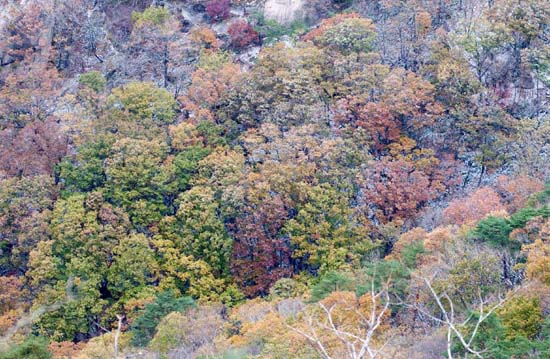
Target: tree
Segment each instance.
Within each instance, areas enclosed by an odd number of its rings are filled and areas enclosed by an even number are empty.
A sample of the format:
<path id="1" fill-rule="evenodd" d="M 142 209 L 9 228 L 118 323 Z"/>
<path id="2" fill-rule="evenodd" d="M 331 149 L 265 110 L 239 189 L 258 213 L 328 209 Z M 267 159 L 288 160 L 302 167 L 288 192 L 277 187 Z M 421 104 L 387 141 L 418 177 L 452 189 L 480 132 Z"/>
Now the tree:
<path id="1" fill-rule="evenodd" d="M 318 123 L 320 118 L 327 119 L 326 106 L 323 101 L 325 96 L 320 85 L 323 83 L 323 71 L 326 61 L 326 56 L 321 49 L 317 48 L 311 44 L 302 44 L 294 48 L 286 48 L 282 43 L 262 50 L 258 58 L 258 63 L 251 71 L 241 77 L 233 91 L 229 91 L 223 103 L 227 105 L 218 109 L 219 122 L 223 121 L 224 125 L 234 127 L 241 131 L 252 127 L 256 127 L 261 123 L 267 122 L 279 125 L 293 126 L 308 123 Z"/>
<path id="2" fill-rule="evenodd" d="M 156 333 L 150 344 L 151 348 L 165 354 L 169 354 L 182 356 L 201 355 L 207 355 L 215 351 L 215 340 L 222 332 L 224 322 L 221 313 L 224 309 L 215 305 L 189 309 L 186 313 L 173 312 L 164 317 L 157 327 Z"/>
<path id="3" fill-rule="evenodd" d="M 41 241 L 49 239 L 50 231 L 48 225 L 51 218 L 51 211 L 58 193 L 52 178 L 42 175 L 31 177 L 13 178 L 0 180 L 0 235 L 1 239 L 0 244 L 0 273 L 22 273 L 26 271 L 30 252 Z"/>
<path id="4" fill-rule="evenodd" d="M 212 0 L 206 4 L 206 12 L 210 18 L 211 22 L 219 22 L 227 19 L 230 15 L 230 0 Z"/>
<path id="5" fill-rule="evenodd" d="M 451 201 L 448 206 L 443 212 L 444 222 L 448 224 L 455 224 L 460 225 L 480 220 L 492 212 L 505 212 L 505 209 L 497 192 L 491 188 L 487 187 L 478 189 L 467 197 Z"/>
<path id="6" fill-rule="evenodd" d="M 314 346 L 322 358 L 348 358 L 352 359 L 371 358 L 378 358 L 383 357 L 384 343 L 380 345 L 374 344 L 385 327 L 390 314 L 390 301 L 386 290 L 376 291 L 372 285 L 371 291 L 358 298 L 354 292 L 338 291 L 334 292 L 302 314 L 303 318 L 287 328 L 305 337 L 310 345 Z"/>
<path id="7" fill-rule="evenodd" d="M 311 302 L 317 302 L 324 299 L 332 293 L 335 292 L 351 291 L 353 288 L 355 283 L 348 273 L 343 273 L 331 271 L 321 277 L 320 278 L 319 282 L 312 286 L 311 290 L 310 299 Z"/>
<path id="8" fill-rule="evenodd" d="M 132 341 L 133 344 L 140 347 L 147 346 L 154 335 L 157 326 L 161 321 L 161 319 L 171 312 L 183 312 L 194 306 L 194 303 L 192 299 L 188 297 L 176 297 L 173 292 L 169 291 L 159 293 L 155 300 L 155 301 L 146 305 L 141 315 L 136 319 L 132 325 L 131 330 L 133 334 Z"/>
<path id="9" fill-rule="evenodd" d="M 244 48 L 251 44 L 255 44 L 259 42 L 259 34 L 254 29 L 247 21 L 243 20 L 238 20 L 230 24 L 228 29 L 228 33 L 230 37 L 231 44 L 234 48 L 239 49 Z"/>
<path id="10" fill-rule="evenodd" d="M 431 199 L 435 198 L 442 187 L 435 172 L 431 167 L 430 162 L 426 162 L 427 166 L 425 169 L 415 165 L 415 162 L 409 162 L 403 158 L 393 159 L 386 157 L 378 161 L 373 163 L 371 167 L 366 171 L 363 184 L 365 189 L 364 196 L 367 203 L 375 206 L 373 211 L 379 211 L 378 218 L 385 221 L 402 218 L 411 218 L 421 206 Z"/>
<path id="11" fill-rule="evenodd" d="M 40 4 L 34 4 L 24 9 L 15 9 L 10 21 L 8 21 L 2 31 L 3 40 L 0 44 L 1 52 L 0 64 L 4 66 L 20 62 L 26 59 L 31 60 L 33 55 L 40 52 L 40 39 L 45 25 L 42 17 L 44 10 Z"/>
<path id="12" fill-rule="evenodd" d="M 337 193 L 335 189 L 328 185 L 319 185 L 310 189 L 306 194 L 303 203 L 297 207 L 297 215 L 285 223 L 282 233 L 288 236 L 293 250 L 292 254 L 294 261 L 295 270 L 306 270 L 313 273 L 318 272 L 322 274 L 334 270 L 339 270 L 360 265 L 363 256 L 375 247 L 371 241 L 361 223 L 354 223 L 348 201 Z"/>
<path id="13" fill-rule="evenodd" d="M 164 89 L 156 87 L 153 83 L 147 82 L 133 82 L 126 85 L 114 89 L 108 99 L 110 107 L 110 111 L 108 120 L 112 123 L 107 127 L 106 125 L 101 131 L 109 130 L 129 137 L 151 139 L 161 134 L 165 133 L 167 125 L 171 124 L 175 121 L 177 113 L 177 105 L 171 93 Z"/>
<path id="14" fill-rule="evenodd" d="M 128 235 L 130 224 L 127 216 L 123 211 L 105 203 L 100 193 L 92 192 L 86 196 L 77 194 L 56 202 L 50 225 L 52 240 L 39 242 L 38 246 L 29 255 L 29 269 L 26 274 L 30 288 L 40 294 L 33 302 L 37 307 L 52 306 L 49 310 L 42 314 L 36 322 L 37 333 L 51 337 L 57 341 L 70 340 L 81 340 L 97 334 L 109 319 L 107 309 L 122 298 L 118 296 L 112 296 L 108 289 L 109 285 L 108 274 L 113 257 L 118 257 L 118 253 L 112 253 L 121 239 Z M 127 271 L 119 274 L 125 273 L 130 279 L 134 276 L 139 278 L 139 273 L 131 275 Z M 137 269 L 129 266 L 128 271 Z"/>
<path id="15" fill-rule="evenodd" d="M 230 91 L 240 77 L 240 68 L 235 64 L 222 60 L 221 64 L 216 64 L 210 68 L 199 68 L 191 75 L 191 83 L 186 94 L 182 99 L 185 110 L 188 111 L 191 119 L 197 122 L 204 121 L 214 122 L 214 111 L 221 104 L 226 93 Z M 213 56 L 206 52 L 200 58 Z"/>
<path id="16" fill-rule="evenodd" d="M 67 152 L 68 140 L 54 119 L 51 119 L 44 122 L 37 120 L 28 124 L 18 132 L 14 127 L 7 128 L 0 132 L 0 156 L 2 163 L 0 170 L 10 176 L 18 176 L 51 175 L 55 166 Z"/>
<path id="17" fill-rule="evenodd" d="M 226 277 L 229 273 L 229 260 L 231 253 L 232 242 L 225 229 L 223 221 L 218 217 L 219 209 L 219 205 L 215 200 L 213 190 L 207 187 L 196 186 L 188 191 L 181 194 L 179 198 L 179 207 L 176 216 L 179 220 L 181 224 L 180 240 L 177 241 L 179 247 L 187 253 L 208 263 L 216 277 Z"/>
<path id="18" fill-rule="evenodd" d="M 548 270 L 550 266 L 550 243 L 547 236 L 548 230 L 548 223 L 545 227 L 546 238 L 536 238 L 533 243 L 522 247 L 522 251 L 526 253 L 527 255 L 526 273 L 528 278 L 533 280 L 538 280 L 547 286 L 550 285 L 550 276 Z"/>
<path id="19" fill-rule="evenodd" d="M 0 295 L 0 335 L 2 335 L 13 326 L 16 322 L 17 317 L 21 309 L 21 305 L 23 301 L 22 294 L 22 279 L 15 276 L 0 276 L 0 284 L 3 289 L 2 293 Z M 0 346 L 0 352 L 2 349 L 1 344 Z"/>
<path id="20" fill-rule="evenodd" d="M 162 216 L 170 212 L 173 199 L 175 198 L 175 189 L 172 168 L 164 164 L 168 150 L 166 144 L 159 141 L 151 142 L 150 141 L 125 138 L 114 143 L 112 147 L 112 153 L 105 161 L 106 195 L 113 203 L 126 209 L 137 229 L 144 230 L 150 225 L 159 222 Z"/>
<path id="21" fill-rule="evenodd" d="M 211 149 L 200 146 L 189 146 L 176 155 L 173 160 L 174 171 L 174 175 L 178 184 L 178 190 L 182 191 L 191 188 L 192 179 L 198 174 L 200 161 L 204 159 L 211 153 Z"/>
<path id="22" fill-rule="evenodd" d="M 526 357 L 532 356 L 537 357 L 543 356 L 550 347 L 550 342 L 547 330 L 548 324 L 546 321 L 542 328 L 541 333 L 537 338 L 531 340 L 525 337 L 519 336 L 509 340 L 506 336 L 506 330 L 497 314 L 493 314 L 480 326 L 473 344 L 479 351 L 485 357 L 497 358 Z M 459 346 L 455 346 L 455 353 L 458 355 L 469 355 Z M 470 332 L 476 327 L 470 326 L 466 329 Z"/>
<path id="23" fill-rule="evenodd" d="M 191 73 L 190 59 L 196 58 L 198 52 L 193 48 L 186 37 L 180 37 L 181 23 L 171 15 L 166 7 L 150 6 L 142 12 L 132 12 L 133 29 L 125 49 L 131 63 L 121 64 L 121 70 L 131 77 L 154 82 L 162 88 L 172 87 L 175 93 L 179 92 Z"/>
<path id="24" fill-rule="evenodd" d="M 537 192 L 541 192 L 544 188 L 543 183 L 534 177 L 526 176 L 518 176 L 513 178 L 506 176 L 498 176 L 496 184 L 496 190 L 502 198 L 503 202 L 507 207 L 507 210 L 511 213 L 515 212 L 524 207 L 531 196 Z"/>
<path id="25" fill-rule="evenodd" d="M 506 302 L 507 298 L 503 297 L 499 297 L 497 301 L 491 303 L 488 297 L 482 295 L 480 287 L 477 304 L 477 312 L 470 314 L 466 314 L 456 310 L 456 305 L 446 292 L 437 292 L 432 285 L 431 280 L 426 277 L 419 277 L 420 281 L 425 285 L 436 304 L 434 312 L 431 312 L 420 306 L 414 304 L 414 308 L 431 320 L 445 327 L 447 336 L 447 356 L 449 359 L 453 358 L 453 351 L 456 340 L 461 350 L 478 358 L 483 358 L 483 351 L 476 347 L 476 341 L 480 329 L 485 322 L 489 321 L 497 310 Z M 464 328 L 472 328 L 466 333 L 464 333 Z"/>
<path id="26" fill-rule="evenodd" d="M 99 137 L 96 141 L 86 143 L 79 147 L 73 155 L 65 157 L 58 165 L 56 170 L 59 181 L 62 187 L 62 193 L 67 194 L 71 194 L 77 192 L 87 193 L 102 187 L 105 183 L 105 173 L 104 162 L 112 153 L 113 140 L 105 137 Z"/>
<path id="27" fill-rule="evenodd" d="M 326 28 L 321 35 L 317 37 L 317 41 L 323 46 L 335 49 L 345 54 L 352 52 L 368 52 L 372 50 L 375 37 L 374 27 L 371 21 L 367 19 L 349 17 L 341 21 L 333 23 L 332 26 Z M 321 25 L 321 27 L 326 26 L 326 23 Z"/>
<path id="28" fill-rule="evenodd" d="M 234 241 L 231 259 L 231 271 L 235 281 L 247 296 L 267 295 L 271 285 L 281 278 L 290 275 L 292 271 L 290 264 L 290 248 L 287 240 L 278 237 L 279 232 L 288 216 L 287 210 L 283 201 L 280 197 L 274 197 L 258 205 L 250 204 L 244 208 L 242 213 L 230 227 Z"/>
<path id="29" fill-rule="evenodd" d="M 106 85 L 106 80 L 99 71 L 91 71 L 84 73 L 79 76 L 79 81 L 81 85 L 88 87 L 94 91 L 99 92 L 103 91 Z"/>
<path id="30" fill-rule="evenodd" d="M 106 276 L 108 284 L 107 287 L 113 298 L 122 298 L 123 301 L 135 297 L 139 297 L 141 291 L 148 291 L 148 287 L 153 285 L 158 279 L 158 264 L 155 259 L 153 250 L 150 248 L 149 241 L 143 234 L 133 234 L 125 238 L 120 239 L 119 243 L 112 249 L 112 262 L 108 269 Z"/>
<path id="31" fill-rule="evenodd" d="M 8 351 L 4 353 L 0 352 L 0 359 L 16 359 L 20 358 L 37 359 L 49 359 L 53 357 L 48 349 L 47 342 L 44 338 L 35 338 L 31 337 L 19 345 L 15 345 Z"/>
<path id="32" fill-rule="evenodd" d="M 538 298 L 529 299 L 522 297 L 516 297 L 506 303 L 497 313 L 503 326 L 506 330 L 506 337 L 509 339 L 514 339 L 518 337 L 524 337 L 530 339 L 532 339 L 536 337 L 540 331 L 544 320 L 540 305 Z"/>
<path id="33" fill-rule="evenodd" d="M 345 53 L 354 51 L 359 52 L 364 51 L 368 52 L 372 49 L 372 45 L 375 38 L 375 31 L 373 23 L 368 19 L 362 18 L 356 13 L 350 13 L 346 14 L 340 14 L 323 20 L 319 26 L 304 36 L 304 40 L 316 42 L 324 46 L 332 47 L 336 50 L 341 51 Z"/>
<path id="34" fill-rule="evenodd" d="M 57 70 L 50 68 L 46 62 L 37 61 L 29 63 L 26 62 L 17 67 L 14 71 L 7 72 L 5 77 L 2 77 L 3 84 L 3 88 L 0 94 L 0 127 L 3 131 L 6 128 L 13 128 L 20 129 L 32 122 L 37 120 L 44 121 L 50 120 L 56 121 L 54 114 L 60 103 L 59 99 L 62 93 L 62 82 Z"/>

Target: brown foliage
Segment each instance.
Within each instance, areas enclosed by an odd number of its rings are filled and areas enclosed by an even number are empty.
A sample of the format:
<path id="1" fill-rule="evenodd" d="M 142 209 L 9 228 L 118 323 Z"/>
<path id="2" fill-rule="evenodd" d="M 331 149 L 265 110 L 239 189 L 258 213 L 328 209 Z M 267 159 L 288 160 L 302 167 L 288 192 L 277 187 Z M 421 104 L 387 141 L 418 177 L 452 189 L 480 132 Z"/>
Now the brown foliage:
<path id="1" fill-rule="evenodd" d="M 385 222 L 400 218 L 406 219 L 414 216 L 425 203 L 435 198 L 443 188 L 438 176 L 437 169 L 429 164 L 424 169 L 421 160 L 415 162 L 402 158 L 383 157 L 380 161 L 375 162 L 366 170 L 363 182 L 364 189 L 363 194 L 365 203 L 373 209 L 377 217 Z"/>
<path id="2" fill-rule="evenodd" d="M 496 191 L 489 187 L 485 187 L 478 189 L 466 197 L 456 199 L 450 202 L 448 206 L 443 212 L 443 222 L 446 224 L 454 224 L 459 225 L 471 223 L 482 219 L 492 212 L 504 211 L 505 208 L 501 201 L 500 197 Z"/>
<path id="3" fill-rule="evenodd" d="M 57 123 L 53 120 L 42 121 L 36 120 L 27 125 L 19 131 L 12 127 L 4 129 L 0 134 L 0 170 L 10 176 L 21 176 L 38 175 L 42 174 L 51 175 L 54 167 L 67 152 L 67 148 L 68 140 L 61 131 Z"/>
<path id="4" fill-rule="evenodd" d="M 40 51 L 42 43 L 40 43 L 43 27 L 44 13 L 42 7 L 37 2 L 25 8 L 17 8 L 12 15 L 12 19 L 3 30 L 0 34 L 0 64 L 3 66 L 13 63 L 20 62 L 26 58 L 32 60 L 32 55 Z"/>
<path id="5" fill-rule="evenodd" d="M 21 299 L 22 280 L 17 277 L 13 276 L 0 276 L 0 288 L 3 288 L 0 292 L 0 315 L 10 310 L 16 309 Z"/>
<path id="6" fill-rule="evenodd" d="M 544 188 L 544 184 L 539 180 L 535 178 L 527 176 L 520 176 L 511 178 L 504 175 L 497 178 L 496 190 L 501 197 L 504 204 L 509 213 L 512 213 L 524 207 L 526 202 L 530 195 L 540 191 Z"/>
<path id="7" fill-rule="evenodd" d="M 48 348 L 51 353 L 54 359 L 68 359 L 77 358 L 78 354 L 83 348 L 86 344 L 82 342 L 80 343 L 68 342 L 70 341 L 58 342 L 52 341 Z"/>
<path id="8" fill-rule="evenodd" d="M 206 27 L 199 27 L 192 30 L 190 34 L 192 41 L 197 45 L 204 47 L 208 49 L 218 49 L 220 46 L 220 42 L 217 38 L 215 32 L 210 29 Z"/>

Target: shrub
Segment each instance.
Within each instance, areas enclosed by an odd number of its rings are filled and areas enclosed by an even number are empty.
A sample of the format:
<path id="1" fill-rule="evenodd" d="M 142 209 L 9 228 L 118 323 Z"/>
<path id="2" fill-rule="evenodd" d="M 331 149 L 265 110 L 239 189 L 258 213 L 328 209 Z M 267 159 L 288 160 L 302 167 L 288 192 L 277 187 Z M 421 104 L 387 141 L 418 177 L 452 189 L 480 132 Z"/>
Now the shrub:
<path id="1" fill-rule="evenodd" d="M 274 20 L 267 20 L 262 13 L 257 12 L 252 14 L 249 18 L 250 22 L 254 24 L 254 28 L 259 34 L 263 43 L 271 44 L 280 40 L 285 36 L 293 38 L 300 36 L 306 32 L 308 27 L 303 21 L 297 20 L 287 26 L 280 24 Z"/>
<path id="2" fill-rule="evenodd" d="M 81 85 L 89 88 L 96 92 L 100 92 L 104 89 L 106 84 L 106 80 L 100 72 L 96 71 L 91 71 L 80 75 L 79 81 Z"/>
<path id="3" fill-rule="evenodd" d="M 191 40 L 194 44 L 207 49 L 218 49 L 220 45 L 220 41 L 217 38 L 215 32 L 210 29 L 206 27 L 199 27 L 194 29 L 190 31 Z"/>
<path id="4" fill-rule="evenodd" d="M 213 0 L 206 5 L 206 12 L 212 22 L 219 22 L 229 18 L 230 14 L 230 0 Z"/>
<path id="5" fill-rule="evenodd" d="M 247 21 L 243 20 L 239 20 L 234 22 L 229 26 L 228 33 L 230 37 L 231 45 L 232 46 L 237 49 L 243 48 L 253 43 L 259 43 L 259 34 L 254 29 Z"/>
<path id="6" fill-rule="evenodd" d="M 37 337 L 31 337 L 21 344 L 12 346 L 9 351 L 5 352 L 4 353 L 0 352 L 0 359 L 19 359 L 23 358 L 30 359 L 50 359 L 52 356 L 48 349 L 48 345 L 47 341 L 43 338 Z"/>
<path id="7" fill-rule="evenodd" d="M 150 7 L 141 12 L 132 12 L 132 20 L 136 27 L 140 27 L 146 24 L 155 25 L 160 25 L 164 23 L 169 17 L 169 13 L 167 9 L 162 7 Z"/>

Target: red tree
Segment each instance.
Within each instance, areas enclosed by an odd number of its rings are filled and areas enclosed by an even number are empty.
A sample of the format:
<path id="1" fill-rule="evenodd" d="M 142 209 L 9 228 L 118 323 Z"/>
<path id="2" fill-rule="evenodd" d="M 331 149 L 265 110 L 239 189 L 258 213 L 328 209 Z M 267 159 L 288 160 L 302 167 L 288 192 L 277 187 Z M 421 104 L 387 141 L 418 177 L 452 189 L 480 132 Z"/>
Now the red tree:
<path id="1" fill-rule="evenodd" d="M 254 29 L 247 21 L 243 20 L 238 20 L 230 25 L 228 29 L 228 33 L 230 37 L 231 44 L 234 48 L 238 49 L 243 48 L 253 43 L 259 43 L 259 34 Z"/>
<path id="2" fill-rule="evenodd" d="M 213 0 L 206 5 L 206 13 L 210 18 L 212 22 L 219 22 L 229 18 L 230 14 L 230 0 Z"/>
<path id="3" fill-rule="evenodd" d="M 291 274 L 289 241 L 277 236 L 288 216 L 287 208 L 280 197 L 275 197 L 256 206 L 250 205 L 246 208 L 243 215 L 237 219 L 232 229 L 234 240 L 232 255 L 231 270 L 236 282 L 242 289 L 245 294 L 250 297 L 267 294 L 271 285 L 281 278 Z"/>
<path id="4" fill-rule="evenodd" d="M 423 204 L 435 198 L 442 188 L 437 169 L 430 166 L 423 168 L 416 162 L 408 161 L 402 158 L 396 159 L 385 158 L 374 163 L 365 173 L 363 194 L 366 204 L 376 212 L 378 219 L 385 221 L 390 221 L 399 218 L 411 218 L 415 216 Z"/>

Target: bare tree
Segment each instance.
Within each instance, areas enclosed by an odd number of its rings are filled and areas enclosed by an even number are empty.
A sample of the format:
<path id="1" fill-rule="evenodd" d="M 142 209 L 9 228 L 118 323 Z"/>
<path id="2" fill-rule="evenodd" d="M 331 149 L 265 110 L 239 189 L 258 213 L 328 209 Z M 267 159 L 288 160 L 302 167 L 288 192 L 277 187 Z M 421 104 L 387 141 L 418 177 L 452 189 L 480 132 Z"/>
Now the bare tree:
<path id="1" fill-rule="evenodd" d="M 373 358 L 380 358 L 388 340 L 376 348 L 372 340 L 380 333 L 385 320 L 389 314 L 391 302 L 387 284 L 377 290 L 372 280 L 369 292 L 358 299 L 353 292 L 334 292 L 327 298 L 315 304 L 312 311 L 304 311 L 302 325 L 287 325 L 289 329 L 299 334 L 308 340 L 325 359 L 346 357 L 352 359 Z M 333 337 L 344 349 L 335 354 L 335 348 L 330 348 Z"/>
<path id="2" fill-rule="evenodd" d="M 404 303 L 426 317 L 442 326 L 446 327 L 447 349 L 447 358 L 453 359 L 452 348 L 456 338 L 465 351 L 473 355 L 478 358 L 483 358 L 483 351 L 477 350 L 474 347 L 475 340 L 481 326 L 487 319 L 511 297 L 511 295 L 505 296 L 498 294 L 496 299 L 482 296 L 481 288 L 478 288 L 478 301 L 472 308 L 476 308 L 477 312 L 472 311 L 469 315 L 465 315 L 456 310 L 457 306 L 446 291 L 439 293 L 433 286 L 431 280 L 426 277 L 412 274 L 421 281 L 428 291 L 430 296 L 435 302 L 436 308 L 432 311 L 417 303 L 412 304 Z M 474 328 L 466 332 L 465 328 Z"/>
<path id="3" fill-rule="evenodd" d="M 122 322 L 124 318 L 124 316 L 123 315 L 119 315 L 117 314 L 116 316 L 118 320 L 117 327 L 117 329 L 115 333 L 114 342 L 114 359 L 116 359 L 118 358 L 119 346 L 119 339 L 121 332 Z"/>

